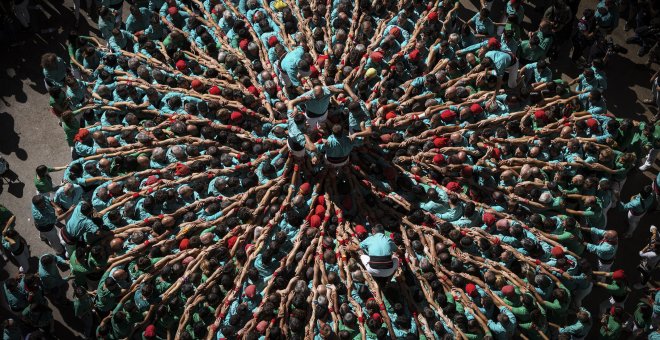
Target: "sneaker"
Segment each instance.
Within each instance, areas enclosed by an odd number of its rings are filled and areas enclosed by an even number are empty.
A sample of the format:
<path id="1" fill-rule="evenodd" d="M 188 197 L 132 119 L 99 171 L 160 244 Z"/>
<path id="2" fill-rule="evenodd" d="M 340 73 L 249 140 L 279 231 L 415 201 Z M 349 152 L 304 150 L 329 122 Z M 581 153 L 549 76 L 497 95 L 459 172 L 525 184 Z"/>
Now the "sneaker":
<path id="1" fill-rule="evenodd" d="M 651 168 L 651 164 L 647 163 L 644 163 L 643 165 L 638 168 L 641 171 L 645 171 Z"/>
<path id="2" fill-rule="evenodd" d="M 657 232 L 657 227 L 655 225 L 651 225 L 650 229 L 649 230 L 651 234 L 653 234 Z"/>
<path id="3" fill-rule="evenodd" d="M 634 289 L 638 290 L 642 289 L 647 286 L 640 283 L 635 283 L 633 286 Z"/>

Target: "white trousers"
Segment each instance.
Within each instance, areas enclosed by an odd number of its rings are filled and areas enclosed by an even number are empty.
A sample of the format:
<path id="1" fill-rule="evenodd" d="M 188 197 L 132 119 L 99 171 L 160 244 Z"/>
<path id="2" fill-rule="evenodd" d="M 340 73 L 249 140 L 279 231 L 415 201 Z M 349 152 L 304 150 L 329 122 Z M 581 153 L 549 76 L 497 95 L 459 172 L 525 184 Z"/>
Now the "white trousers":
<path id="1" fill-rule="evenodd" d="M 581 303 L 584 298 L 590 294 L 593 288 L 593 282 L 591 282 L 587 288 L 579 290 L 574 291 L 574 301 L 575 307 L 579 308 L 581 307 Z"/>
<path id="2" fill-rule="evenodd" d="M 65 250 L 61 243 L 60 239 L 58 235 L 58 228 L 54 227 L 48 232 L 40 232 L 41 236 L 43 236 L 47 241 L 51 247 L 55 252 L 58 256 L 65 256 Z"/>
<path id="3" fill-rule="evenodd" d="M 370 258 L 368 255 L 361 255 L 360 260 L 367 270 L 368 273 L 375 277 L 388 277 L 394 274 L 397 269 L 399 265 L 399 259 L 395 257 L 392 257 L 393 264 L 394 264 L 392 268 L 386 269 L 376 269 L 372 268 L 369 264 Z"/>
<path id="4" fill-rule="evenodd" d="M 648 153 L 647 155 L 644 163 L 643 166 L 647 166 L 649 167 L 653 165 L 657 157 L 660 152 L 660 149 L 651 149 Z"/>
<path id="5" fill-rule="evenodd" d="M 629 228 L 626 234 L 628 235 L 632 235 L 636 229 L 641 219 L 645 214 L 639 215 L 640 216 L 633 215 L 631 211 L 628 211 L 628 220 Z"/>
<path id="6" fill-rule="evenodd" d="M 28 244 L 24 245 L 23 250 L 20 254 L 16 255 L 12 254 L 13 257 L 15 258 L 19 265 L 19 271 L 23 273 L 27 273 L 28 272 L 30 268 L 29 261 L 30 253 L 29 255 L 29 250 L 27 245 Z"/>
<path id="7" fill-rule="evenodd" d="M 517 59 L 516 61 L 513 65 L 508 67 L 505 71 L 509 73 L 508 83 L 508 87 L 511 88 L 515 88 L 517 85 L 518 72 L 519 62 Z"/>

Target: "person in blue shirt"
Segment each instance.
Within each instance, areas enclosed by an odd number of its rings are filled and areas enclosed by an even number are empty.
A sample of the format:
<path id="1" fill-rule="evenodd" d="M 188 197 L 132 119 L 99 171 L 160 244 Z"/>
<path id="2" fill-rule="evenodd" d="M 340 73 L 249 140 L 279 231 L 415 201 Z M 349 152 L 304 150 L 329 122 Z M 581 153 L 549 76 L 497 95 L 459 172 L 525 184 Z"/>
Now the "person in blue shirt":
<path id="1" fill-rule="evenodd" d="M 493 335 L 496 340 L 505 340 L 512 339 L 515 332 L 517 323 L 515 315 L 506 307 L 503 306 L 499 308 L 500 312 L 495 320 L 491 319 L 488 320 L 488 326 Z"/>
<path id="2" fill-rule="evenodd" d="M 303 46 L 301 45 L 288 52 L 280 62 L 281 74 L 282 81 L 287 88 L 292 87 L 296 88 L 298 92 L 302 92 L 302 84 L 300 78 L 309 76 L 311 73 L 310 64 L 304 57 L 306 53 Z"/>
<path id="3" fill-rule="evenodd" d="M 46 85 L 47 89 L 54 86 L 63 87 L 65 86 L 65 78 L 67 74 L 67 66 L 63 59 L 59 57 L 53 53 L 47 53 L 42 56 L 41 60 L 41 64 Z"/>
<path id="4" fill-rule="evenodd" d="M 74 210 L 64 229 L 64 235 L 68 240 L 74 244 L 77 242 L 92 242 L 98 234 L 99 229 L 95 222 L 91 219 L 93 212 L 93 208 L 91 204 L 85 201 L 81 201 Z M 66 250 L 70 253 L 69 249 Z"/>
<path id="5" fill-rule="evenodd" d="M 490 11 L 486 8 L 482 8 L 479 12 L 472 17 L 467 23 L 469 25 L 474 29 L 474 33 L 476 38 L 485 38 L 490 37 L 495 35 L 495 25 L 489 17 Z"/>
<path id="6" fill-rule="evenodd" d="M 53 202 L 57 208 L 59 214 L 66 213 L 67 216 L 80 201 L 82 198 L 83 191 L 82 187 L 76 184 L 72 183 L 66 183 L 57 190 L 53 199 Z"/>
<path id="7" fill-rule="evenodd" d="M 552 71 L 544 60 L 526 65 L 520 69 L 520 75 L 524 77 L 525 84 L 533 87 L 538 85 L 542 83 L 546 83 L 552 81 Z"/>
<path id="8" fill-rule="evenodd" d="M 48 243 L 55 251 L 58 256 L 64 257 L 65 253 L 64 249 L 60 242 L 58 235 L 58 229 L 54 225 L 59 224 L 53 204 L 42 195 L 35 195 L 32 199 L 32 209 L 31 207 L 32 217 L 36 228 L 40 233 L 40 237 Z"/>
<path id="9" fill-rule="evenodd" d="M 310 129 L 315 129 L 325 122 L 327 118 L 328 109 L 332 96 L 336 94 L 344 92 L 344 84 L 338 84 L 340 85 L 326 86 L 316 85 L 313 89 L 302 94 L 302 95 L 291 101 L 291 105 L 293 106 L 304 103 L 305 108 L 304 112 Z"/>
<path id="10" fill-rule="evenodd" d="M 148 28 L 150 24 L 152 13 L 149 9 L 145 8 L 141 8 L 134 5 L 130 7 L 130 14 L 127 18 L 125 24 L 126 30 L 134 34 L 141 32 Z"/>
<path id="11" fill-rule="evenodd" d="M 357 140 L 353 141 L 344 133 L 341 125 L 335 124 L 332 128 L 332 134 L 327 139 L 325 143 L 317 146 L 316 149 L 320 152 L 325 154 L 325 159 L 328 164 L 334 167 L 342 167 L 348 162 L 350 154 L 354 147 L 362 144 Z M 316 165 L 318 161 L 318 158 L 314 157 L 311 161 Z"/>
<path id="12" fill-rule="evenodd" d="M 391 276 L 397 269 L 399 265 L 399 259 L 392 256 L 397 249 L 397 247 L 394 242 L 389 236 L 385 235 L 384 227 L 380 224 L 377 224 L 372 227 L 372 235 L 361 241 L 359 247 L 363 250 L 365 254 L 361 255 L 360 260 L 367 270 L 368 273 L 375 277 L 387 278 Z M 357 251 L 357 245 L 352 250 Z"/>
<path id="13" fill-rule="evenodd" d="M 627 210 L 628 222 L 629 226 L 628 231 L 624 234 L 624 238 L 631 238 L 639 223 L 639 222 L 654 205 L 655 203 L 655 197 L 651 185 L 646 185 L 639 194 L 633 196 L 627 204 L 619 201 L 619 205 L 624 209 Z"/>
<path id="14" fill-rule="evenodd" d="M 518 60 L 508 53 L 498 50 L 492 50 L 485 53 L 485 56 L 480 64 L 481 68 L 492 69 L 497 77 L 497 84 L 494 93 L 497 94 L 501 88 L 504 76 L 507 72 L 509 74 L 508 85 L 511 88 L 515 88 L 517 85 Z"/>

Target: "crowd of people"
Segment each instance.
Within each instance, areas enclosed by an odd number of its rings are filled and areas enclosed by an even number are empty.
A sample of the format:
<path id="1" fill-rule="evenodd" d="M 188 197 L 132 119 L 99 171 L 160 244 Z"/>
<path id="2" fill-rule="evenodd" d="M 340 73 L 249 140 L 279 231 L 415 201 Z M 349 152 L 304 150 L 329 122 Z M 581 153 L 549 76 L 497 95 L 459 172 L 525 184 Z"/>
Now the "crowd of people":
<path id="1" fill-rule="evenodd" d="M 40 61 L 53 115 L 57 116 L 71 150 L 72 163 L 61 167 L 38 166 L 34 180 L 37 193 L 31 198 L 34 227 L 53 252 L 38 256 L 38 268 L 30 268 L 29 249 L 21 234 L 34 230 L 17 222 L 13 213 L 0 205 L 3 253 L 21 272 L 1 285 L 6 306 L 14 315 L 2 322 L 3 339 L 40 339 L 55 331 L 51 305 L 72 304 L 78 328 L 87 339 L 579 339 L 660 338 L 660 293 L 651 288 L 658 259 L 657 227 L 638 223 L 656 208 L 660 195 L 660 178 L 633 190 L 638 193 L 626 201 L 619 196 L 630 172 L 651 169 L 660 149 L 660 128 L 657 123 L 622 118 L 609 111 L 603 93 L 608 88 L 607 62 L 617 48 L 607 38 L 627 12 L 627 30 L 659 18 L 656 2 L 604 0 L 578 14 L 579 1 L 482 0 L 477 13 L 471 13 L 458 1 L 350 1 L 96 0 L 99 36 L 70 35 L 67 56 L 45 53 Z M 624 272 L 616 259 L 619 246 L 635 234 L 649 235 L 649 244 L 641 250 L 638 272 Z M 570 44 L 570 59 L 583 70 L 577 78 L 563 81 L 557 65 Z M 628 228 L 622 236 L 607 222 L 610 210 L 627 214 Z M 640 301 L 627 301 L 632 289 L 645 289 Z M 598 289 L 609 297 L 596 303 L 588 296 Z M 654 101 L 658 102 L 658 74 L 653 79 Z M 63 170 L 61 184 L 50 175 Z M 524 23 L 531 11 L 541 18 Z M 76 1 L 76 17 L 79 21 L 80 1 Z"/>

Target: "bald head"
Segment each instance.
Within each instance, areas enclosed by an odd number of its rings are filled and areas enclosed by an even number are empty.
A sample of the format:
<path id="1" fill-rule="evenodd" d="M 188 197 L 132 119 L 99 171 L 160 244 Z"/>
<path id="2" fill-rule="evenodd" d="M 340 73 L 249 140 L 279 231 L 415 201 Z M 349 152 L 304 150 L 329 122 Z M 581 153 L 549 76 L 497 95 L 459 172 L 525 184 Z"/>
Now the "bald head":
<path id="1" fill-rule="evenodd" d="M 122 281 L 126 280 L 128 278 L 128 274 L 125 270 L 121 269 L 116 269 L 112 274 L 112 276 L 115 280 Z"/>

